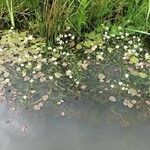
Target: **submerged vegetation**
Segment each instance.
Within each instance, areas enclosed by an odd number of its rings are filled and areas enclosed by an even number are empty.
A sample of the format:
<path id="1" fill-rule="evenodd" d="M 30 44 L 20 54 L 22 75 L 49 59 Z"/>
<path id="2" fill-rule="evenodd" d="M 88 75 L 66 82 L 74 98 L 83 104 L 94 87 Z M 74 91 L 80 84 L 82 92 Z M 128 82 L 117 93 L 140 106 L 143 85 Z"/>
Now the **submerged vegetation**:
<path id="1" fill-rule="evenodd" d="M 120 104 L 127 109 L 140 110 L 138 111 L 150 112 L 150 60 L 149 47 L 146 46 L 145 39 L 149 40 L 150 22 L 150 1 L 148 0 L 92 0 L 51 0 L 24 0 L 20 1 L 8 0 L 1 0 L 0 5 L 0 28 L 2 29 L 0 33 L 0 90 L 8 86 L 14 86 L 19 94 L 19 101 L 24 104 L 30 104 L 36 110 L 40 110 L 47 100 L 51 100 L 56 93 L 62 97 L 54 102 L 58 105 L 64 103 L 66 96 L 74 93 L 76 99 L 86 93 L 90 96 L 97 95 L 97 101 L 109 103 Z M 16 78 L 21 82 L 21 86 L 16 84 Z M 0 99 L 4 98 L 4 92 L 1 93 Z M 41 93 L 39 98 L 35 97 L 36 94 Z M 60 88 L 64 93 L 59 92 Z M 46 89 L 39 88 L 41 86 Z M 61 115 L 65 115 L 64 111 Z"/>

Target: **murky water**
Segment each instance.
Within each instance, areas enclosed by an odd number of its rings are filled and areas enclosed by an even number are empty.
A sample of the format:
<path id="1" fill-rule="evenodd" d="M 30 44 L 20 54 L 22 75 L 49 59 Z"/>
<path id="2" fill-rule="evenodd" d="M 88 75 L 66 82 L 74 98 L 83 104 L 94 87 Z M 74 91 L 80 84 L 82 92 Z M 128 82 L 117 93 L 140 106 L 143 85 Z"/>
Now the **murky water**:
<path id="1" fill-rule="evenodd" d="M 98 80 L 94 80 L 89 83 L 91 87 L 94 86 L 92 91 L 87 90 L 83 92 L 76 100 L 74 96 L 69 98 L 65 96 L 63 92 L 56 89 L 49 101 L 45 101 L 41 110 L 37 111 L 25 104 L 21 98 L 23 95 L 27 95 L 32 99 L 28 99 L 29 105 L 39 100 L 45 93 L 49 92 L 53 85 L 48 83 L 47 84 L 38 82 L 32 87 L 19 78 L 16 74 L 12 74 L 13 85 L 21 95 L 15 96 L 13 87 L 7 87 L 4 93 L 6 99 L 2 102 L 0 97 L 0 150 L 150 150 L 150 123 L 145 113 L 135 109 L 131 110 L 123 106 L 121 96 L 117 96 L 117 103 L 108 101 L 108 96 L 113 94 L 111 90 L 107 90 L 107 85 L 101 85 L 102 87 L 96 84 Z M 37 92 L 31 96 L 29 95 L 31 88 L 34 88 Z M 57 105 L 56 102 L 63 98 L 65 102 L 61 105 Z M 28 108 L 21 107 L 17 104 L 19 100 L 22 104 Z M 144 121 L 138 121 L 143 119 L 144 116 Z M 101 91 L 101 88 L 106 90 Z M 62 117 L 62 112 L 64 113 Z"/>
<path id="2" fill-rule="evenodd" d="M 93 150 L 149 150 L 150 146 L 150 141 L 149 143 L 150 135 L 150 122 L 148 121 L 140 123 L 136 126 L 123 127 L 116 121 L 108 119 L 108 111 L 104 111 L 99 113 L 97 107 L 92 113 L 92 108 L 85 109 L 79 112 L 75 103 L 74 103 L 72 108 L 72 112 L 78 114 L 77 117 L 69 115 L 71 113 L 66 111 L 66 116 L 60 116 L 59 112 L 62 108 L 55 110 L 50 107 L 38 112 L 17 107 L 13 111 L 11 104 L 5 104 L 1 103 L 0 108 L 0 140 L 1 150 Z"/>

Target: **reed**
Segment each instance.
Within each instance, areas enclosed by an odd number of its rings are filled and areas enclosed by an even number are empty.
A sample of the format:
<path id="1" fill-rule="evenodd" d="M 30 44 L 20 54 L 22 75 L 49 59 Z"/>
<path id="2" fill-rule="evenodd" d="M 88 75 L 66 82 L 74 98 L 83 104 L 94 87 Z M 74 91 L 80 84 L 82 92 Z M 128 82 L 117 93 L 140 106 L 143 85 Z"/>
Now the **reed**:
<path id="1" fill-rule="evenodd" d="M 81 36 L 83 32 L 87 31 L 91 31 L 100 26 L 100 24 L 105 23 L 112 25 L 120 25 L 127 28 L 146 32 L 150 31 L 150 0 L 0 0 L 0 24 L 2 24 L 2 18 L 7 18 L 5 22 L 10 26 L 18 28 L 18 26 L 23 29 L 24 28 L 29 29 L 38 33 L 43 37 L 45 37 L 48 39 L 53 39 L 60 33 L 66 28 L 64 27 L 70 26 L 74 31 L 77 35 Z"/>

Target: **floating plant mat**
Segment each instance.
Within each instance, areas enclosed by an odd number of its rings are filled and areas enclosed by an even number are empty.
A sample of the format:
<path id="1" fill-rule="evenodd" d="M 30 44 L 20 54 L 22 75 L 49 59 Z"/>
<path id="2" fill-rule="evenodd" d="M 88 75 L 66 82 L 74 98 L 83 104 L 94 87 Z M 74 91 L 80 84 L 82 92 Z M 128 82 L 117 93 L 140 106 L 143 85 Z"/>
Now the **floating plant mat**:
<path id="1" fill-rule="evenodd" d="M 56 43 L 48 47 L 42 38 L 34 37 L 27 32 L 19 33 L 11 30 L 3 33 L 0 42 L 0 73 L 1 91 L 0 99 L 7 99 L 8 94 L 3 91 L 7 87 L 12 87 L 14 95 L 13 101 L 32 108 L 37 111 L 42 109 L 46 105 L 50 103 L 55 107 L 59 106 L 65 103 L 72 103 L 74 98 L 80 105 L 80 101 L 91 104 L 90 101 L 94 102 L 99 108 L 99 112 L 107 110 L 109 111 L 123 120 L 123 118 L 140 118 L 149 117 L 150 108 L 149 89 L 149 67 L 150 58 L 148 49 L 143 46 L 140 38 L 136 36 L 132 36 L 126 33 L 121 30 L 117 35 L 110 34 L 108 28 L 105 28 L 103 32 L 99 33 L 94 32 L 86 35 L 85 41 L 79 42 L 77 43 L 74 35 L 67 31 L 56 39 Z M 61 115 L 64 116 L 66 112 L 62 112 Z M 69 107 L 64 109 L 69 111 Z"/>

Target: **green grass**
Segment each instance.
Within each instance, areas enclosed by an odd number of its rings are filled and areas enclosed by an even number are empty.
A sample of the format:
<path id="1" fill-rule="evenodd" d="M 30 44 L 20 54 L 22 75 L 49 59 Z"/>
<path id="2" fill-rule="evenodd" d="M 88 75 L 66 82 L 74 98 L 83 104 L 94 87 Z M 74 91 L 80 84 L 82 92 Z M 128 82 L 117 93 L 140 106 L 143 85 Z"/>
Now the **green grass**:
<path id="1" fill-rule="evenodd" d="M 0 26 L 1 28 L 5 27 L 10 28 L 11 26 L 20 29 L 29 29 L 35 32 L 48 39 L 53 39 L 60 33 L 64 30 L 66 26 L 70 26 L 74 31 L 77 35 L 81 36 L 82 33 L 86 31 L 90 31 L 100 26 L 100 24 L 105 23 L 113 25 L 122 26 L 131 30 L 134 30 L 142 32 L 148 32 L 150 29 L 150 0 L 49 0 L 0 0 Z"/>

